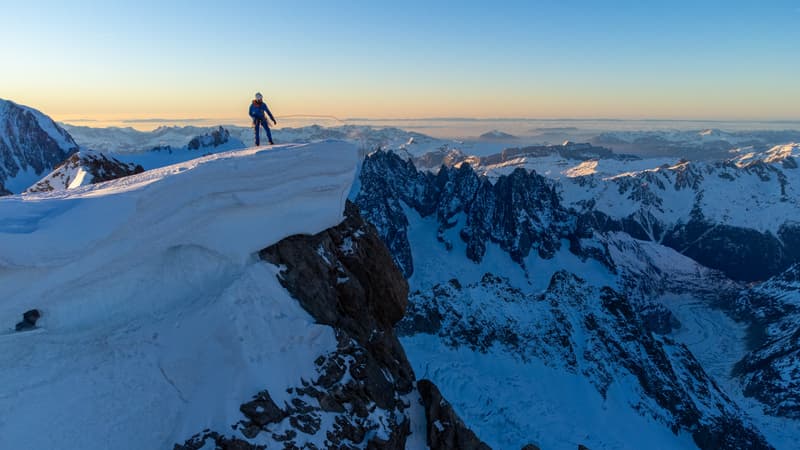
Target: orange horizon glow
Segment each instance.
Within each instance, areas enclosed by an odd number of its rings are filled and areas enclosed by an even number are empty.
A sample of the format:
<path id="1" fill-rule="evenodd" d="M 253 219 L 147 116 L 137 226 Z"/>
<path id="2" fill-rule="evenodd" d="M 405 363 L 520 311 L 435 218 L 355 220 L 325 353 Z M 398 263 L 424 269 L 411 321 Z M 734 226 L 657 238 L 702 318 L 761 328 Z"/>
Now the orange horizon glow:
<path id="1" fill-rule="evenodd" d="M 538 119 L 547 120 L 564 119 L 679 120 L 740 121 L 800 121 L 793 104 L 782 108 L 737 108 L 732 100 L 720 99 L 715 103 L 695 104 L 691 114 L 686 114 L 686 103 L 677 99 L 662 99 L 618 101 L 616 105 L 610 105 L 608 99 L 572 98 L 559 99 L 544 97 L 529 102 L 536 107 L 518 103 L 504 103 L 504 99 L 481 99 L 483 106 L 478 114 L 470 113 L 475 100 L 448 98 L 424 108 L 413 98 L 386 100 L 371 98 L 351 101 L 349 110 L 342 108 L 337 99 L 325 102 L 295 99 L 286 94 L 270 96 L 266 94 L 265 98 L 277 119 L 303 117 L 345 121 L 350 119 L 387 120 L 441 119 L 458 118 L 481 119 Z M 139 129 L 154 128 L 158 125 L 144 123 L 159 120 L 170 122 L 195 122 L 243 125 L 248 124 L 247 108 L 251 99 L 245 93 L 237 93 L 236 102 L 228 98 L 174 101 L 168 98 L 158 101 L 148 98 L 116 103 L 89 101 L 84 103 L 69 96 L 50 97 L 36 96 L 8 99 L 39 110 L 60 122 L 89 126 L 98 122 L 106 126 L 128 126 Z M 205 104 L 208 100 L 219 106 L 211 114 Z M 718 112 L 721 108 L 728 111 L 722 115 Z"/>

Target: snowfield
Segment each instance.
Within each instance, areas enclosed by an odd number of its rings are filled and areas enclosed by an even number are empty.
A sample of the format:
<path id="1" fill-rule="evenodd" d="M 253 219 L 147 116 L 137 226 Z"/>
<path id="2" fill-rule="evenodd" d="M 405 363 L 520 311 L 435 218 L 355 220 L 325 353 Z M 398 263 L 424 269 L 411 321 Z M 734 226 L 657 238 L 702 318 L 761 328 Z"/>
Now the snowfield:
<path id="1" fill-rule="evenodd" d="M 267 387 L 279 405 L 287 387 L 314 373 L 316 357 L 337 348 L 333 328 L 317 324 L 277 282 L 277 268 L 257 260 L 257 251 L 293 234 L 319 232 L 339 223 L 357 166 L 357 147 L 343 142 L 331 141 L 314 144 L 277 146 L 221 153 L 108 182 L 65 190 L 0 198 L 0 316 L 4 329 L 0 341 L 0 449 L 105 448 L 123 449 L 170 448 L 203 428 L 225 429 L 238 420 L 241 401 Z M 36 331 L 20 333 L 11 331 L 24 312 L 34 307 L 43 312 Z"/>

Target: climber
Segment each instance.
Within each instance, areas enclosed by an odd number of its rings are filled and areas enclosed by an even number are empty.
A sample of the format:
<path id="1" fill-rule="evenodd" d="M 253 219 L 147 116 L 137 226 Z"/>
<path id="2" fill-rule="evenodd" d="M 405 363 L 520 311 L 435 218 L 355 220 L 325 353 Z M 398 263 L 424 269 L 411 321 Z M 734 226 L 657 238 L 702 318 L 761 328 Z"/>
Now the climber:
<path id="1" fill-rule="evenodd" d="M 255 94 L 255 98 L 249 108 L 249 114 L 252 119 L 255 133 L 255 145 L 260 147 L 260 128 L 263 127 L 266 131 L 267 137 L 270 145 L 274 144 L 269 126 L 268 117 L 276 126 L 277 122 L 264 101 L 261 92 Z"/>

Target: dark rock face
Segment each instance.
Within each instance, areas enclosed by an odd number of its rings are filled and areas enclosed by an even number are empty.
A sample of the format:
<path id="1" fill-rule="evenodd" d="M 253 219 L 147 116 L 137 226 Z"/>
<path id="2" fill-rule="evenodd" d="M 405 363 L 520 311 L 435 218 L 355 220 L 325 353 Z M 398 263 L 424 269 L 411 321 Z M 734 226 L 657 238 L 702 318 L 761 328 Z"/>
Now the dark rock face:
<path id="1" fill-rule="evenodd" d="M 373 401 L 378 408 L 396 411 L 396 417 L 404 417 L 403 412 L 408 406 L 401 397 L 411 393 L 415 376 L 393 331 L 393 325 L 403 317 L 407 301 L 408 288 L 405 280 L 393 264 L 391 256 L 372 228 L 361 220 L 354 205 L 348 204 L 346 214 L 347 218 L 340 226 L 313 237 L 298 236 L 288 238 L 261 252 L 261 257 L 272 264 L 287 266 L 287 270 L 281 274 L 281 282 L 319 322 L 333 326 L 339 331 L 341 350 L 322 363 L 326 370 L 319 390 L 325 399 L 319 403 L 334 411 L 348 409 L 344 405 L 355 402 L 357 410 L 362 410 L 366 417 L 368 403 Z M 396 424 L 388 441 L 373 443 L 386 448 L 403 448 L 409 424 L 408 419 Z M 328 394 L 337 375 L 344 376 L 345 360 L 356 358 L 357 364 L 350 364 L 349 373 L 354 380 L 336 395 Z M 362 424 L 343 421 L 341 430 L 347 434 L 364 435 L 369 429 Z"/>
<path id="2" fill-rule="evenodd" d="M 519 263 L 534 250 L 543 258 L 550 258 L 561 246 L 560 239 L 569 237 L 575 229 L 574 221 L 561 206 L 554 185 L 548 180 L 534 173 L 519 169 L 507 176 L 502 176 L 493 184 L 487 178 L 479 176 L 466 163 L 458 168 L 442 167 L 437 174 L 417 171 L 413 164 L 390 152 L 377 151 L 366 158 L 361 173 L 362 188 L 356 200 L 366 219 L 375 226 L 406 277 L 413 275 L 413 264 L 407 236 L 408 221 L 403 208 L 403 203 L 424 217 L 435 214 L 439 225 L 439 240 L 451 247 L 444 232 L 458 226 L 460 238 L 467 244 L 467 258 L 480 263 L 486 251 L 486 244 L 492 242 L 497 244 Z M 458 222 L 461 213 L 466 217 L 463 224 Z"/>
<path id="3" fill-rule="evenodd" d="M 84 160 L 84 163 L 92 177 L 92 183 L 98 183 L 112 180 L 144 172 L 144 168 L 140 165 L 131 163 L 124 163 L 114 158 L 101 154 L 88 155 Z"/>
<path id="4" fill-rule="evenodd" d="M 230 132 L 226 129 L 220 126 L 218 129 L 204 135 L 192 138 L 186 147 L 190 150 L 197 150 L 208 147 L 217 147 L 228 142 L 230 138 Z M 153 150 L 161 151 L 161 148 L 154 148 Z"/>
<path id="5" fill-rule="evenodd" d="M 663 244 L 678 250 L 702 264 L 725 272 L 728 276 L 736 280 L 751 281 L 764 280 L 773 274 L 778 273 L 791 263 L 791 257 L 785 253 L 785 246 L 779 238 L 768 232 L 760 232 L 755 230 L 695 220 L 684 225 L 680 225 L 670 230 L 664 238 Z"/>
<path id="6" fill-rule="evenodd" d="M 215 449 L 234 450 L 267 450 L 267 446 L 252 444 L 246 440 L 233 437 L 227 437 L 215 431 L 206 430 L 202 433 L 192 438 L 181 445 L 176 444 L 173 450 L 200 450 L 206 448 L 207 443 L 211 443 Z"/>
<path id="7" fill-rule="evenodd" d="M 771 448 L 739 409 L 706 373 L 688 349 L 666 337 L 657 338 L 643 326 L 643 321 L 627 297 L 609 288 L 596 289 L 571 273 L 561 271 L 554 275 L 546 292 L 540 295 L 526 294 L 513 287 L 506 279 L 487 273 L 479 283 L 463 287 L 450 283 L 434 286 L 430 291 L 412 293 L 407 315 L 397 327 L 401 334 L 428 333 L 438 335 L 442 342 L 453 347 L 465 346 L 475 351 L 485 353 L 500 348 L 524 361 L 537 359 L 552 367 L 584 375 L 605 398 L 612 383 L 631 376 L 639 382 L 636 388 L 642 397 L 642 409 L 649 398 L 665 411 L 653 416 L 675 432 L 682 430 L 691 434 L 699 447 L 706 449 Z"/>
<path id="8" fill-rule="evenodd" d="M 56 166 L 70 155 L 78 150 L 78 146 L 65 130 L 56 124 L 49 118 L 38 112 L 9 101 L 0 99 L 0 195 L 10 192 L 2 187 L 5 180 L 16 177 L 20 172 L 32 171 L 37 175 L 42 175 Z"/>
<path id="9" fill-rule="evenodd" d="M 299 236 L 290 237 L 261 252 L 261 257 L 268 262 L 289 267 L 281 276 L 281 282 L 318 321 L 344 331 L 377 358 L 379 363 L 394 366 L 395 360 L 406 361 L 402 348 L 394 337 L 393 327 L 403 316 L 407 302 L 408 288 L 407 282 L 393 264 L 391 256 L 373 229 L 362 221 L 354 205 L 348 203 L 347 218 L 341 225 L 313 237 Z M 401 391 L 409 392 L 413 376 L 409 364 L 391 368 L 393 377 L 401 383 Z"/>
<path id="10" fill-rule="evenodd" d="M 391 253 L 395 262 L 407 278 L 413 274 L 413 263 L 407 235 L 408 221 L 400 200 L 409 199 L 412 207 L 423 209 L 429 215 L 431 206 L 417 200 L 417 196 L 427 199 L 432 196 L 425 174 L 418 172 L 411 162 L 403 160 L 395 155 L 379 151 L 365 158 L 361 175 L 362 189 L 355 201 L 367 221 L 376 227 L 381 238 Z"/>
<path id="11" fill-rule="evenodd" d="M 309 380 L 299 380 L 298 385 L 288 390 L 290 400 L 279 406 L 268 391 L 259 392 L 239 407 L 244 419 L 232 425 L 236 435 L 207 430 L 178 445 L 175 449 L 196 449 L 207 443 L 213 443 L 220 448 L 261 448 L 249 442 L 253 439 L 271 439 L 278 448 L 299 449 L 298 434 L 315 435 L 322 432 L 322 415 L 334 415 L 334 424 L 323 434 L 324 448 L 404 449 L 410 429 L 409 407 L 416 398 L 414 373 L 394 332 L 394 325 L 404 316 L 409 287 L 373 227 L 363 222 L 354 204 L 347 204 L 345 220 L 340 225 L 313 236 L 292 236 L 260 252 L 261 259 L 284 268 L 279 277 L 280 282 L 318 322 L 334 327 L 338 344 L 334 352 L 321 356 L 315 361 L 317 376 Z"/>
<path id="12" fill-rule="evenodd" d="M 454 412 L 451 405 L 443 398 L 438 388 L 428 380 L 419 380 L 418 387 L 425 410 L 427 423 L 428 445 L 431 450 L 448 450 L 452 449 L 469 450 L 490 450 L 490 447 L 480 440 L 463 422 Z"/>
<path id="13" fill-rule="evenodd" d="M 124 163 L 112 157 L 99 153 L 87 151 L 82 151 L 73 155 L 56 167 L 47 177 L 30 187 L 26 192 L 45 192 L 68 188 L 78 170 L 82 168 L 87 172 L 90 178 L 89 183 L 93 184 L 112 180 L 144 172 L 143 166 L 130 163 Z"/>
<path id="14" fill-rule="evenodd" d="M 688 223 L 674 225 L 662 222 L 647 214 L 639 213 L 620 220 L 615 220 L 598 211 L 590 211 L 580 216 L 578 220 L 585 228 L 602 232 L 623 231 L 638 239 L 649 240 L 660 239 L 661 244 L 668 246 L 693 259 L 704 266 L 720 270 L 732 279 L 744 281 L 755 281 L 764 280 L 786 268 L 800 257 L 800 241 L 797 240 L 798 228 L 791 224 L 784 224 L 780 229 L 780 234 L 776 236 L 771 233 L 711 222 L 704 218 L 699 210 Z"/>
<path id="15" fill-rule="evenodd" d="M 36 323 L 41 317 L 41 312 L 37 309 L 31 309 L 33 310 L 26 311 L 23 315 L 23 321 L 16 324 L 15 331 L 25 331 L 30 330 L 36 328 Z"/>
<path id="16" fill-rule="evenodd" d="M 745 384 L 745 395 L 754 397 L 764 404 L 766 413 L 800 420 L 800 327 L 800 264 L 795 264 L 783 273 L 745 292 L 738 300 L 739 313 L 753 323 L 753 329 L 759 332 L 752 336 L 754 347 L 737 365 L 736 372 Z"/>

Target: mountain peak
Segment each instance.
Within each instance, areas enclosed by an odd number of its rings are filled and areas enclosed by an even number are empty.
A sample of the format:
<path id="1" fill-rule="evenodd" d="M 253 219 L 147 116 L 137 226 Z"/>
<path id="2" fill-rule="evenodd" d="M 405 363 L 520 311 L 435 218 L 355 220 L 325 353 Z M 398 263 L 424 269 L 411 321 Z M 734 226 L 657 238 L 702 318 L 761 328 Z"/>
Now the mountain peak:
<path id="1" fill-rule="evenodd" d="M 21 192 L 45 174 L 78 150 L 78 146 L 69 134 L 49 117 L 34 109 L 8 100 L 0 99 L 0 195 L 4 192 Z"/>
<path id="2" fill-rule="evenodd" d="M 479 139 L 486 140 L 514 140 L 519 138 L 511 134 L 495 129 L 485 133 L 479 136 Z"/>
<path id="3" fill-rule="evenodd" d="M 82 186 L 111 180 L 143 172 L 144 168 L 140 165 L 122 162 L 112 157 L 89 150 L 82 150 L 73 154 L 69 158 L 59 165 L 47 176 L 26 190 L 27 193 L 44 192 L 59 190 L 72 189 Z"/>

